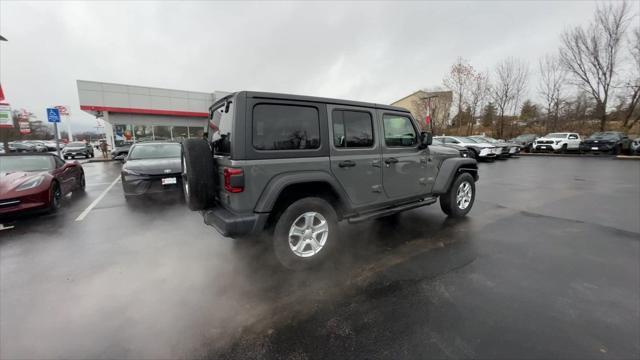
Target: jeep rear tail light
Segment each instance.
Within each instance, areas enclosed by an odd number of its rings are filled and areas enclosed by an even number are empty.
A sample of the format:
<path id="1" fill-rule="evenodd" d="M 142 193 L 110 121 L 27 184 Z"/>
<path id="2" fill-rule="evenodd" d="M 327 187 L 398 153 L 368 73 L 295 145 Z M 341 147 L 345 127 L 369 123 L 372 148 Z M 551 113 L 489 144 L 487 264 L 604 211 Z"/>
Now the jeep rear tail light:
<path id="1" fill-rule="evenodd" d="M 238 193 L 243 192 L 244 188 L 244 177 L 242 169 L 225 167 L 223 171 L 224 173 L 224 187 L 227 192 L 234 193 Z"/>

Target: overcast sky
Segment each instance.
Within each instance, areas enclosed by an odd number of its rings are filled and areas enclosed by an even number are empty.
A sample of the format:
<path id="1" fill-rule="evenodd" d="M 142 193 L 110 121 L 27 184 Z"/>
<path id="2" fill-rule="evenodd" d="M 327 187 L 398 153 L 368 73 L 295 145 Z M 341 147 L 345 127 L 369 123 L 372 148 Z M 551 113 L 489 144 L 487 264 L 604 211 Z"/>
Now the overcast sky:
<path id="1" fill-rule="evenodd" d="M 97 122 L 79 109 L 76 80 L 80 79 L 208 92 L 246 90 L 282 92 L 390 103 L 420 88 L 439 86 L 455 58 L 462 56 L 478 69 L 489 69 L 504 57 L 517 56 L 529 62 L 534 83 L 538 56 L 558 50 L 560 32 L 567 27 L 584 23 L 591 18 L 596 3 L 587 1 L 547 2 L 538 1 L 416 2 L 247 2 L 101 2 L 30 2 L 1 0 L 0 5 L 0 33 L 10 41 L 0 43 L 0 80 L 8 102 L 15 108 L 26 108 L 44 119 L 44 109 L 51 105 L 70 105 L 74 128 L 90 129 Z M 531 84 L 531 96 L 535 95 L 535 84 Z"/>

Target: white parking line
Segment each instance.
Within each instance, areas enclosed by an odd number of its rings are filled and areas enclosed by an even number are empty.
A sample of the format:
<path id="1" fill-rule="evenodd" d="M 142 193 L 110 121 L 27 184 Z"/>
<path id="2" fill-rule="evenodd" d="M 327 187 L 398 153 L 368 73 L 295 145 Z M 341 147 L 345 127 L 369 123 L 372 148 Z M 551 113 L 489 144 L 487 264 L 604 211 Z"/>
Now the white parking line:
<path id="1" fill-rule="evenodd" d="M 88 214 L 104 197 L 109 191 L 117 182 L 121 180 L 120 176 L 118 176 L 93 202 L 74 220 L 77 221 L 82 221 Z"/>

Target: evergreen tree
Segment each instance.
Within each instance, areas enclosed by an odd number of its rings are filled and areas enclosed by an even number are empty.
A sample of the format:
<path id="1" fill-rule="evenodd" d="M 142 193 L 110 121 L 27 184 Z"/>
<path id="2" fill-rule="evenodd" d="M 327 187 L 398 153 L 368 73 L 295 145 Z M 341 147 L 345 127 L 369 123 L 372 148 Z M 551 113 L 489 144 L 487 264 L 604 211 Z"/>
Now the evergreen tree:
<path id="1" fill-rule="evenodd" d="M 494 124 L 496 117 L 497 112 L 496 107 L 493 102 L 489 102 L 484 108 L 482 114 L 482 118 L 481 122 L 483 127 L 492 127 Z"/>
<path id="2" fill-rule="evenodd" d="M 523 104 L 521 108 L 520 117 L 521 120 L 526 122 L 531 121 L 537 119 L 539 114 L 538 113 L 537 105 L 527 99 Z"/>

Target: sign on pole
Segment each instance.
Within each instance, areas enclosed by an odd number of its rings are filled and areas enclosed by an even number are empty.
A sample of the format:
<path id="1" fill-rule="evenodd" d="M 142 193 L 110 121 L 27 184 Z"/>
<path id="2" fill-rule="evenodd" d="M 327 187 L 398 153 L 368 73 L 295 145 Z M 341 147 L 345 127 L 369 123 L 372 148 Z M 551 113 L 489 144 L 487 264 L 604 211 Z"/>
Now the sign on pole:
<path id="1" fill-rule="evenodd" d="M 60 113 L 58 109 L 54 108 L 48 108 L 46 109 L 47 113 L 47 116 L 48 122 L 53 123 L 59 123 L 60 121 Z"/>
<path id="2" fill-rule="evenodd" d="M 55 106 L 55 108 L 59 110 L 60 115 L 68 116 L 70 115 L 67 107 L 65 106 Z"/>
<path id="3" fill-rule="evenodd" d="M 0 128 L 13 128 L 14 124 L 10 105 L 6 103 L 0 103 Z"/>
<path id="4" fill-rule="evenodd" d="M 19 130 L 20 134 L 29 134 L 31 133 L 31 129 L 29 121 L 21 120 L 18 121 Z"/>
<path id="5" fill-rule="evenodd" d="M 54 124 L 54 130 L 56 143 L 56 147 L 58 156 L 61 156 L 60 151 L 59 138 L 57 125 L 60 121 L 60 113 L 58 109 L 54 108 L 48 108 L 46 109 L 47 115 L 47 121 Z"/>

